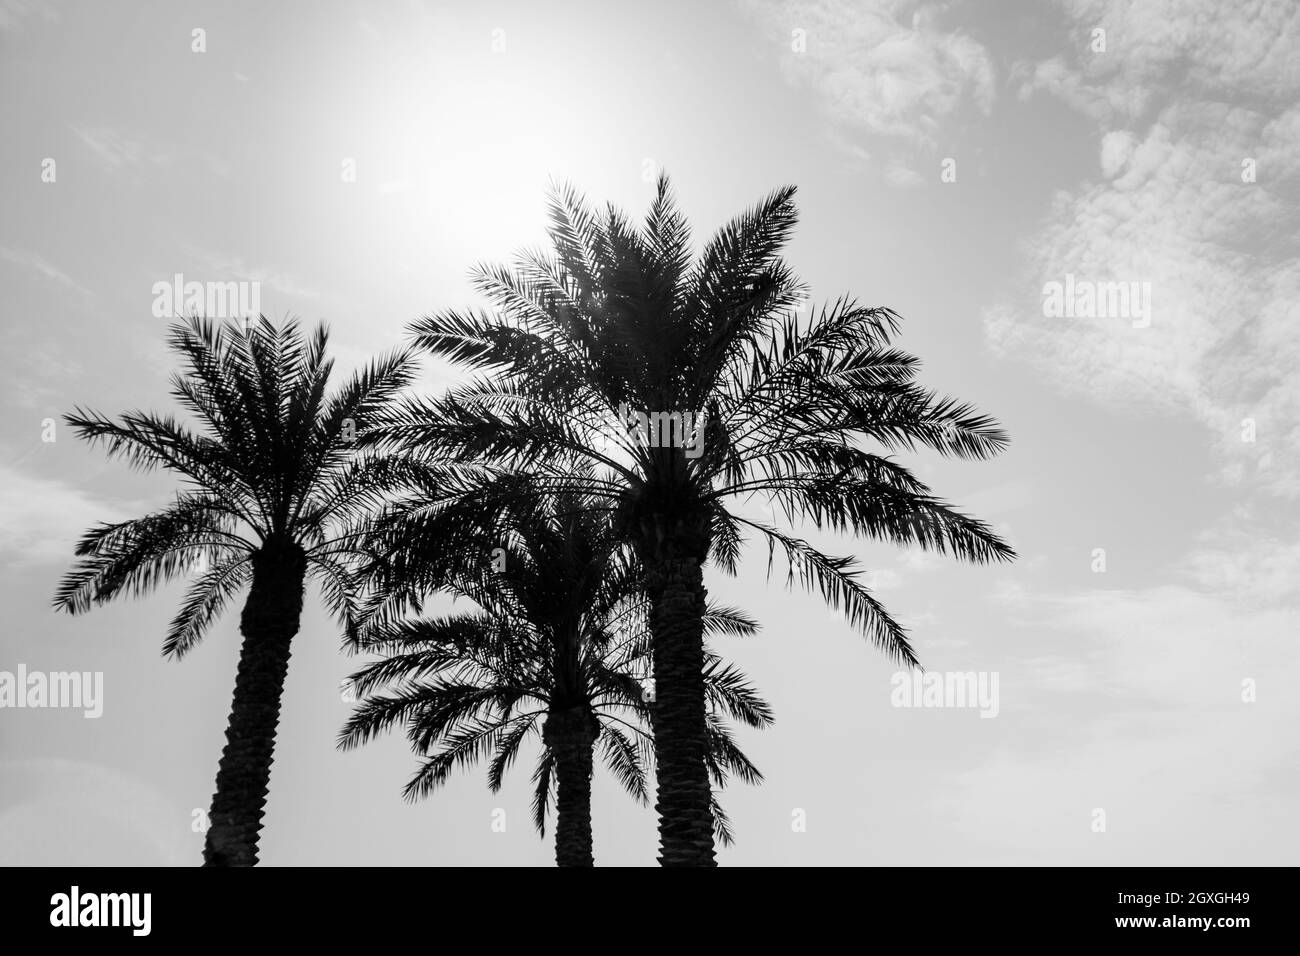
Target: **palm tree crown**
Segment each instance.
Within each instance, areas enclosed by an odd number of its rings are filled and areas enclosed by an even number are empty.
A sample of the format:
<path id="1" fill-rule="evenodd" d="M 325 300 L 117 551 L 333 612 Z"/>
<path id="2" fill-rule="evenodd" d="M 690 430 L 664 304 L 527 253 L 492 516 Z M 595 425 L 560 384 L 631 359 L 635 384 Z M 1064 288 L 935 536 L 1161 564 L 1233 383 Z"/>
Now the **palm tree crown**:
<path id="1" fill-rule="evenodd" d="M 899 316 L 843 297 L 799 318 L 805 291 L 780 256 L 796 222 L 793 187 L 780 189 L 721 229 L 693 258 L 689 228 L 664 177 L 640 229 L 613 207 L 597 213 L 569 188 L 553 193 L 549 252 L 524 253 L 512 268 L 481 266 L 474 271 L 475 286 L 494 304 L 494 313 L 447 311 L 426 317 L 412 327 L 416 343 L 439 357 L 468 364 L 479 374 L 443 398 L 402 403 L 376 440 L 443 449 L 459 457 L 527 471 L 549 491 L 598 497 L 644 566 L 659 695 L 655 709 L 663 863 L 711 865 L 705 744 L 702 635 L 705 563 L 735 573 L 746 534 L 757 534 L 787 561 L 788 576 L 818 590 L 884 652 L 905 664 L 917 663 L 906 633 L 862 583 L 853 560 L 824 553 L 787 528 L 743 514 L 736 505 L 758 495 L 794 522 L 947 553 L 976 562 L 1010 560 L 1014 552 L 983 523 L 946 505 L 892 456 L 925 447 L 941 454 L 979 460 L 1001 451 L 1008 439 L 991 418 L 916 383 L 917 359 L 895 346 Z"/>
<path id="2" fill-rule="evenodd" d="M 80 409 L 65 418 L 79 435 L 142 469 L 165 469 L 179 476 L 184 486 L 173 502 L 146 516 L 90 529 L 75 549 L 79 559 L 59 585 L 55 606 L 76 614 L 124 593 L 139 594 L 180 575 L 195 575 L 162 644 L 165 655 L 179 659 L 195 646 L 229 600 L 247 585 L 249 590 L 240 620 L 244 642 L 205 850 L 208 864 L 254 864 L 291 639 L 298 629 L 305 580 L 312 577 L 347 632 L 355 631 L 358 619 L 355 574 L 348 568 L 352 537 L 346 529 L 419 470 L 418 463 L 354 450 L 355 434 L 412 379 L 412 360 L 406 351 L 375 361 L 330 396 L 327 331 L 322 326 L 309 339 L 293 321 L 277 328 L 263 317 L 243 328 L 196 318 L 172 325 L 169 345 L 184 361 L 183 373 L 172 376 L 172 394 L 195 418 L 194 428 L 173 417 L 135 411 L 114 419 Z"/>
<path id="3" fill-rule="evenodd" d="M 372 623 L 364 629 L 360 647 L 388 655 L 353 676 L 354 688 L 364 695 L 386 686 L 392 693 L 374 694 L 359 707 L 340 736 L 341 747 L 351 748 L 396 725 L 404 725 L 413 750 L 426 758 L 403 792 L 410 799 L 426 796 L 457 768 L 490 757 L 488 783 L 495 792 L 526 739 L 538 736 L 543 744 L 534 773 L 534 821 L 541 830 L 553 796 L 557 796 L 556 858 L 560 865 L 592 865 L 589 779 L 596 750 L 609 770 L 636 799 L 647 800 L 646 777 L 653 745 L 645 724 L 648 707 L 645 609 L 634 566 L 611 533 L 607 518 L 588 501 L 570 498 L 547 500 L 529 494 L 527 484 L 510 475 L 484 476 L 453 496 L 445 474 L 442 498 L 419 497 L 392 505 L 373 529 L 371 550 L 384 556 L 368 570 L 379 594 Z M 711 655 L 708 677 L 712 779 L 721 788 L 733 771 L 749 783 L 762 778 L 732 740 L 723 713 L 759 728 L 771 722 L 770 710 L 739 673 Z M 473 602 L 479 610 L 435 619 L 400 620 L 393 609 L 419 605 L 422 590 L 436 588 Z M 738 612 L 723 608 L 710 611 L 711 630 L 751 634 L 755 625 Z M 718 836 L 730 843 L 728 822 L 715 798 L 713 808 Z"/>
<path id="4" fill-rule="evenodd" d="M 277 329 L 264 317 L 244 329 L 196 318 L 171 326 L 170 348 L 185 361 L 185 372 L 172 376 L 172 395 L 196 417 L 200 431 L 191 430 L 174 417 L 135 411 L 114 419 L 80 409 L 65 418 L 79 436 L 144 470 L 165 469 L 179 476 L 185 487 L 168 506 L 141 518 L 99 526 L 87 533 L 75 550 L 80 559 L 59 585 L 55 607 L 77 614 L 126 592 L 138 595 L 187 572 L 200 570 L 167 634 L 163 652 L 178 659 L 193 647 L 232 596 L 251 581 L 255 555 L 270 548 L 296 545 L 303 550 L 307 571 L 345 627 L 354 630 L 357 618 L 346 540 L 328 534 L 359 519 L 420 466 L 397 457 L 355 454 L 355 436 L 412 378 L 412 358 L 403 351 L 373 363 L 331 396 L 326 391 L 334 360 L 327 358 L 328 330 L 321 325 L 308 341 L 292 321 Z"/>

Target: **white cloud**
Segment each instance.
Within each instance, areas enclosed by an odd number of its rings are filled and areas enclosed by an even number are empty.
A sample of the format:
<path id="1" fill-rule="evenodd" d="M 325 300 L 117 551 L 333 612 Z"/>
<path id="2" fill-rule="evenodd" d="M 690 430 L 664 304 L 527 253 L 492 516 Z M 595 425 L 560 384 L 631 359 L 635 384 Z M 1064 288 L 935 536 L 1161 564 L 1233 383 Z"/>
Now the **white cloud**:
<path id="1" fill-rule="evenodd" d="M 1184 560 L 1184 567 L 1190 577 L 1202 587 L 1245 605 L 1256 606 L 1294 600 L 1300 589 L 1300 543 L 1275 537 L 1262 537 L 1241 528 L 1221 531 L 1215 544 L 1194 551 Z"/>
<path id="2" fill-rule="evenodd" d="M 1100 161 L 1103 174 L 1107 179 L 1113 179 L 1123 168 L 1133 154 L 1136 143 L 1132 134 L 1124 130 L 1108 132 L 1102 139 Z"/>
<path id="3" fill-rule="evenodd" d="M 0 0 L 0 30 L 19 32 L 23 30 L 23 20 L 34 12 L 39 12 L 47 22 L 58 22 L 60 17 L 48 0 Z"/>
<path id="4" fill-rule="evenodd" d="M 1003 603 L 1023 616 L 1020 627 L 1032 637 L 1032 653 L 1001 666 L 1002 715 L 991 730 L 1000 735 L 975 766 L 957 773 L 935 802 L 935 810 L 968 839 L 994 846 L 1011 861 L 1094 860 L 1126 865 L 1284 862 L 1297 852 L 1297 836 L 1287 821 L 1296 773 L 1292 728 L 1300 717 L 1300 700 L 1288 691 L 1300 678 L 1300 651 L 1293 639 L 1300 617 L 1294 610 L 1245 608 L 1222 594 L 1205 594 L 1181 586 L 1132 591 L 1091 591 L 1061 596 L 1005 591 Z M 1095 808 L 1106 811 L 1106 832 L 1094 833 L 1091 825 Z M 1243 701 L 1242 680 L 1255 679 L 1257 701 Z"/>
<path id="5" fill-rule="evenodd" d="M 0 247 L 0 258 L 10 263 L 81 292 L 88 294 L 88 291 L 64 272 L 37 254 L 19 251 L 6 247 Z"/>
<path id="6" fill-rule="evenodd" d="M 886 181 L 894 186 L 902 188 L 909 188 L 921 185 L 924 178 L 916 171 L 896 161 L 886 166 L 884 173 Z"/>
<path id="7" fill-rule="evenodd" d="M 157 165 L 166 165 L 171 158 L 168 152 L 162 148 L 128 136 L 113 128 L 101 126 L 73 126 L 72 130 L 108 169 L 138 166 L 146 162 Z"/>
<path id="8" fill-rule="evenodd" d="M 24 473 L 9 465 L 0 465 L 0 565 L 29 565 L 42 562 L 67 562 L 72 559 L 75 543 L 85 531 L 98 523 L 123 520 L 114 508 L 63 482 Z"/>
<path id="9" fill-rule="evenodd" d="M 1207 3 L 1198 14 L 1182 5 L 1066 3 L 1078 31 L 1098 24 L 1109 30 L 1106 54 L 1079 54 L 1075 67 L 1058 58 L 1039 64 L 1028 85 L 1057 93 L 1098 120 L 1101 174 L 1106 178 L 1056 195 L 1043 231 L 1027 243 L 1024 284 L 985 312 L 986 334 L 996 351 L 1035 364 L 1055 386 L 1140 415 L 1155 410 L 1189 416 L 1204 424 L 1220 456 L 1220 479 L 1232 483 L 1252 479 L 1276 494 L 1300 495 L 1300 384 L 1293 371 L 1300 366 L 1300 262 L 1292 242 L 1300 224 L 1294 197 L 1300 179 L 1300 64 L 1278 54 L 1280 39 L 1300 37 L 1300 6 L 1266 2 L 1253 12 Z M 1045 318 L 1042 285 L 1069 275 L 1090 282 L 1130 281 L 1151 283 L 1151 327 L 1138 329 L 1126 320 Z M 1260 437 L 1249 444 L 1238 437 L 1244 417 L 1258 420 Z M 1243 159 L 1256 162 L 1256 182 L 1243 182 Z"/>
<path id="10" fill-rule="evenodd" d="M 950 564 L 950 559 L 931 551 L 913 548 L 903 551 L 899 559 L 899 564 L 908 571 L 917 573 L 937 570 Z"/>
<path id="11" fill-rule="evenodd" d="M 33 409 L 48 409 L 53 405 L 66 405 L 67 396 L 86 373 L 84 366 L 71 356 L 67 342 L 48 339 L 31 344 L 11 342 L 12 352 L 22 357 L 21 366 L 7 376 L 3 388 L 6 399 L 14 408 Z"/>
<path id="12" fill-rule="evenodd" d="M 792 79 L 813 85 L 835 117 L 875 133 L 929 142 L 940 120 L 968 104 L 987 114 L 996 96 L 992 60 L 983 46 L 964 34 L 945 30 L 939 24 L 943 5 L 906 3 L 895 0 L 866 4 L 835 0 L 747 0 L 741 6 L 756 17 L 770 35 L 781 37 L 786 49 L 782 65 Z M 794 52 L 789 48 L 793 29 L 806 31 L 806 52 Z M 902 21 L 909 11 L 914 11 L 907 23 Z"/>
<path id="13" fill-rule="evenodd" d="M 178 805 L 154 785 L 134 775 L 87 762 L 56 758 L 6 760 L 0 767 L 0 859 L 8 866 L 43 865 L 94 866 L 123 865 L 152 866 L 156 865 L 179 866 L 194 858 L 197 847 L 187 824 L 191 811 Z"/>
<path id="14" fill-rule="evenodd" d="M 219 277 L 223 280 L 236 279 L 259 282 L 262 286 L 290 297 L 315 299 L 320 297 L 320 293 L 302 284 L 297 276 L 277 269 L 264 267 L 255 267 L 249 264 L 240 256 L 230 256 L 209 252 L 198 252 L 199 256 L 213 276 Z"/>
<path id="15" fill-rule="evenodd" d="M 872 591 L 894 590 L 900 587 L 903 581 L 902 575 L 892 569 L 872 569 L 862 574 L 862 583 Z"/>

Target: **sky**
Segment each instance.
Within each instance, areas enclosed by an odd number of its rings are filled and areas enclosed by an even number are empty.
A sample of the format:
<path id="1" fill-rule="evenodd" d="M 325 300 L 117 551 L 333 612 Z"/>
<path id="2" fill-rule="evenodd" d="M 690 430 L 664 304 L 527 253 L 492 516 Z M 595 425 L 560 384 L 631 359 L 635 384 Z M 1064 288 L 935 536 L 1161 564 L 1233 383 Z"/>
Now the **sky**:
<path id="1" fill-rule="evenodd" d="M 900 456 L 944 498 L 993 524 L 1020 553 L 1016 563 L 984 568 L 883 544 L 808 533 L 829 550 L 858 556 L 878 597 L 909 627 L 927 674 L 997 677 L 998 708 L 900 706 L 895 667 L 818 599 L 786 583 L 755 541 L 737 578 L 705 572 L 710 595 L 758 617 L 761 634 L 715 645 L 748 673 L 775 709 L 775 726 L 738 735 L 766 781 L 723 792 L 738 842 L 718 852 L 721 865 L 1280 865 L 1300 854 L 1297 614 L 1300 578 L 1300 7 L 1289 0 L 947 2 L 745 0 L 736 3 L 0 2 L 0 306 L 5 344 L 0 375 L 0 672 L 102 673 L 102 715 L 88 720 L 78 708 L 0 708 L 0 864 L 197 865 L 239 654 L 233 612 L 181 663 L 159 651 L 181 585 L 70 617 L 50 610 L 55 585 L 84 529 L 158 508 L 176 486 L 164 474 L 138 474 L 47 423 L 74 408 L 171 410 L 164 319 L 154 316 L 155 282 L 257 282 L 265 314 L 328 323 L 344 370 L 402 343 L 406 324 L 437 309 L 480 305 L 468 269 L 544 242 L 547 185 L 563 181 L 639 215 L 666 169 L 699 240 L 781 184 L 796 184 L 800 223 L 786 257 L 818 303 L 846 294 L 902 314 L 901 345 L 922 358 L 921 382 L 997 416 L 1013 443 L 989 463 Z M 527 761 L 492 795 L 482 766 L 414 806 L 399 793 L 417 764 L 399 735 L 341 754 L 333 742 L 349 710 L 338 683 L 360 663 L 340 652 L 337 629 L 310 591 L 287 682 L 260 856 L 264 865 L 551 865 L 552 846 L 530 827 Z M 596 864 L 655 865 L 655 817 L 598 770 L 593 801 Z M 420 388 L 435 394 L 454 373 L 426 362 Z"/>

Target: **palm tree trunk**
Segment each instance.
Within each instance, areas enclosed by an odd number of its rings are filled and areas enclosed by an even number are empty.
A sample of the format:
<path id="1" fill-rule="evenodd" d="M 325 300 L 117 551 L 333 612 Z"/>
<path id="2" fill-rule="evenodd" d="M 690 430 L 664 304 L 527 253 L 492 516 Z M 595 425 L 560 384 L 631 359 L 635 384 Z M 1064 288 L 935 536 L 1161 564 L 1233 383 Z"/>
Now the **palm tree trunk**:
<path id="1" fill-rule="evenodd" d="M 591 815 L 591 780 L 593 765 L 593 747 L 599 733 L 599 724 L 587 708 L 550 711 L 543 727 L 543 740 L 556 758 L 557 811 L 555 852 L 557 867 L 593 867 Z"/>
<path id="2" fill-rule="evenodd" d="M 703 619 L 706 597 L 701 562 L 693 557 L 664 557 L 647 564 L 646 586 L 651 603 L 649 625 L 652 638 L 655 696 L 651 711 L 655 742 L 660 848 L 659 863 L 664 866 L 715 866 L 711 789 L 706 761 L 707 731 L 703 674 Z"/>
<path id="3" fill-rule="evenodd" d="M 257 862 L 259 833 L 266 800 L 282 695 L 290 654 L 290 644 L 300 625 L 306 562 L 302 550 L 295 545 L 267 546 L 253 556 L 254 577 L 241 617 L 242 648 L 224 747 L 216 780 L 204 850 L 204 866 L 254 866 Z"/>

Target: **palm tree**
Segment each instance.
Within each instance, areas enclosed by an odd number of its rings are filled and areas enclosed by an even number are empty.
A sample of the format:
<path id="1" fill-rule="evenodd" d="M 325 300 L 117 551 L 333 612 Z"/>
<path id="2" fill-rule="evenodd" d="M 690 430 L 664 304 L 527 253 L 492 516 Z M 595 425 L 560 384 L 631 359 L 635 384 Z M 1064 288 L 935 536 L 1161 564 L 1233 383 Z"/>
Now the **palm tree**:
<path id="1" fill-rule="evenodd" d="M 393 504 L 375 525 L 369 550 L 382 557 L 367 571 L 378 593 L 358 646 L 388 656 L 351 676 L 352 689 L 363 695 L 387 686 L 393 693 L 371 695 L 354 713 L 340 735 L 340 747 L 350 749 L 401 723 L 415 752 L 426 758 L 403 792 L 407 799 L 426 797 L 459 767 L 490 757 L 488 783 L 495 793 L 525 740 L 538 736 L 543 744 L 534 774 L 534 823 L 543 834 L 552 790 L 556 791 L 555 859 L 558 866 L 592 866 L 591 779 L 596 752 L 629 794 L 647 803 L 646 772 L 654 750 L 644 719 L 647 713 L 645 610 L 635 567 L 613 537 L 606 517 L 583 500 L 542 501 L 513 476 L 503 475 L 451 492 L 451 476 L 446 474 L 424 496 Z M 734 743 L 722 714 L 759 728 L 772 722 L 770 710 L 739 673 L 710 653 L 706 666 L 706 689 L 713 707 L 709 717 L 709 770 L 719 789 L 733 772 L 753 784 L 762 777 Z M 422 592 L 435 588 L 475 603 L 480 610 L 435 619 L 401 620 L 400 611 L 420 605 Z M 738 611 L 720 607 L 705 616 L 708 630 L 747 635 L 757 627 Z M 714 797 L 711 802 L 714 829 L 725 843 L 732 842 L 728 821 Z"/>
<path id="2" fill-rule="evenodd" d="M 796 222 L 793 186 L 780 189 L 721 229 L 693 259 L 689 229 L 663 176 L 643 226 L 637 229 L 613 206 L 598 214 L 567 187 L 552 192 L 550 237 L 555 251 L 523 254 L 512 268 L 482 265 L 472 273 L 477 289 L 494 303 L 496 313 L 445 311 L 414 324 L 415 342 L 439 357 L 468 364 L 480 374 L 439 400 L 404 403 L 386 428 L 386 439 L 531 472 L 551 490 L 600 496 L 608 502 L 618 531 L 644 564 L 658 695 L 654 712 L 662 864 L 715 865 L 709 805 L 703 638 L 706 562 L 734 574 L 745 534 L 756 532 L 787 559 L 789 576 L 817 589 L 887 654 L 908 666 L 917 663 L 906 634 L 859 580 L 854 560 L 824 553 L 779 523 L 750 517 L 736 506 L 753 496 L 768 500 L 788 521 L 945 552 L 975 562 L 1012 559 L 1015 553 L 984 524 L 939 500 L 891 454 L 919 447 L 962 458 L 983 459 L 1001 451 L 1008 439 L 993 419 L 915 383 L 918 360 L 892 344 L 900 317 L 844 297 L 800 317 L 805 292 L 779 255 Z"/>
<path id="3" fill-rule="evenodd" d="M 169 345 L 184 363 L 184 373 L 172 376 L 172 394 L 196 419 L 198 431 L 172 417 L 134 411 L 114 420 L 79 408 L 65 419 L 81 437 L 144 470 L 162 468 L 177 474 L 184 485 L 173 503 L 149 515 L 89 530 L 76 549 L 79 559 L 59 585 L 54 606 L 76 614 L 124 593 L 140 594 L 178 576 L 198 571 L 162 645 L 165 656 L 180 659 L 196 645 L 229 600 L 248 585 L 239 625 L 243 640 L 224 749 L 219 765 L 204 849 L 205 865 L 255 865 L 291 641 L 299 627 L 305 579 L 312 578 L 345 630 L 355 630 L 359 613 L 347 534 L 334 534 L 384 499 L 417 464 L 353 451 L 354 434 L 412 379 L 412 361 L 405 351 L 375 361 L 329 397 L 327 389 L 333 362 L 326 357 L 328 334 L 323 325 L 308 339 L 293 321 L 276 328 L 263 317 L 243 328 L 195 318 L 171 326 Z"/>

